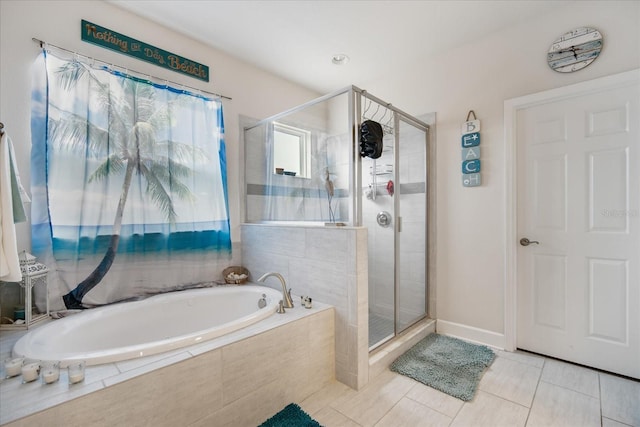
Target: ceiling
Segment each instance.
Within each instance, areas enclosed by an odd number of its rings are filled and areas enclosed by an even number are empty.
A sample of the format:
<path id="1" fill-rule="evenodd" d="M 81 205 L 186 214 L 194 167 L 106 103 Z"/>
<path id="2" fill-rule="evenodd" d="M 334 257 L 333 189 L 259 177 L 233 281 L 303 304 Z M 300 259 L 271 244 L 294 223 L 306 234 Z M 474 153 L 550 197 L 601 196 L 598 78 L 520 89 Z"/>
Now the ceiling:
<path id="1" fill-rule="evenodd" d="M 362 85 L 382 78 L 394 69 L 409 67 L 420 58 L 440 53 L 533 17 L 551 12 L 571 1 L 480 0 L 448 1 L 360 0 L 356 1 L 228 0 L 207 1 L 203 0 L 106 0 L 111 3 L 227 53 L 263 69 L 321 93 L 331 92 L 351 84 Z M 343 65 L 333 65 L 332 60 L 334 54 L 349 55 L 350 61 Z"/>

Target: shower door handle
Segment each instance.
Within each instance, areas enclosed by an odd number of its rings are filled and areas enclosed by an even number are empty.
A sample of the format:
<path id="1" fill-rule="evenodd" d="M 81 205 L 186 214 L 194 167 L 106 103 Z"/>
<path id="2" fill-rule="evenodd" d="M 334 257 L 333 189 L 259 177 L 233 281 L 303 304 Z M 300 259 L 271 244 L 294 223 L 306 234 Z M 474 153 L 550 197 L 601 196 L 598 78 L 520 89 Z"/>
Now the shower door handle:
<path id="1" fill-rule="evenodd" d="M 398 216 L 396 217 L 397 231 L 397 232 L 401 232 L 402 224 L 402 217 Z"/>

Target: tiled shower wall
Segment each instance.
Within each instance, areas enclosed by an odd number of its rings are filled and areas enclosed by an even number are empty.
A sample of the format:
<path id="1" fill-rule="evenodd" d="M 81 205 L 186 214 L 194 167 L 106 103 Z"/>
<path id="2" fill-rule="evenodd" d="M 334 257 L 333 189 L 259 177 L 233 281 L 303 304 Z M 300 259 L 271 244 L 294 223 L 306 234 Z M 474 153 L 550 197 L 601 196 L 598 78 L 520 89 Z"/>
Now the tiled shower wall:
<path id="1" fill-rule="evenodd" d="M 335 309 L 335 355 L 336 379 L 357 390 L 368 382 L 369 355 L 368 350 L 368 292 L 367 229 L 357 227 L 289 226 L 266 224 L 243 224 L 242 229 L 242 264 L 250 271 L 253 282 L 266 272 L 277 272 L 283 275 L 294 296 L 310 296 L 313 300 L 333 305 Z M 275 289 L 281 289 L 280 282 L 274 278 L 268 278 L 265 283 Z M 300 298 L 294 298 L 294 304 L 300 305 Z"/>
<path id="2" fill-rule="evenodd" d="M 244 132 L 245 146 L 246 215 L 247 221 L 330 221 L 327 193 L 324 185 L 327 169 L 334 186 L 334 196 L 331 206 L 335 214 L 335 220 L 339 222 L 350 222 L 349 213 L 350 135 L 346 133 L 333 135 L 310 127 L 304 127 L 293 121 L 292 125 L 307 129 L 311 131 L 310 158 L 310 177 L 278 175 L 270 169 L 268 152 L 270 145 L 265 143 L 267 126 L 262 124 Z"/>

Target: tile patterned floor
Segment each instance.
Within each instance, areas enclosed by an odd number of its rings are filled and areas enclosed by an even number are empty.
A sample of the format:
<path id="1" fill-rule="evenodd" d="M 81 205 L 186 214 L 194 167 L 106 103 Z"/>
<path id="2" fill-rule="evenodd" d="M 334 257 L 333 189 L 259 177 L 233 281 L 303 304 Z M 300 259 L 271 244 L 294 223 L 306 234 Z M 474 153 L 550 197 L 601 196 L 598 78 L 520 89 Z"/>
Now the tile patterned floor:
<path id="1" fill-rule="evenodd" d="M 360 426 L 397 427 L 446 426 L 457 427 L 480 426 L 500 427 L 535 426 L 585 427 L 592 426 L 614 427 L 629 426 L 640 427 L 640 381 L 632 380 L 524 352 L 508 352 L 498 351 L 496 360 L 484 375 L 472 402 L 464 402 L 401 375 L 385 370 L 360 391 L 355 391 L 340 383 L 334 382 L 300 403 L 301 407 L 325 427 L 356 427 Z"/>

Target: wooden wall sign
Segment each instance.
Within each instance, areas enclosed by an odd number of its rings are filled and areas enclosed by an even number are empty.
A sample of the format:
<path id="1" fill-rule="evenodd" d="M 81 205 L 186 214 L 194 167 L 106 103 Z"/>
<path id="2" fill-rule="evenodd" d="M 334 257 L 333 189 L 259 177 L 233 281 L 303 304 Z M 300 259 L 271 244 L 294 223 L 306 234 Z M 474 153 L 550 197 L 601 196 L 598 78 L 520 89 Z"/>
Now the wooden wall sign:
<path id="1" fill-rule="evenodd" d="M 462 182 L 464 187 L 473 187 L 481 185 L 481 179 L 480 141 L 480 120 L 477 119 L 473 110 L 469 110 L 466 121 L 461 125 L 462 167 Z M 470 120 L 472 115 L 474 120 Z"/>
<path id="2" fill-rule="evenodd" d="M 209 80 L 209 67 L 178 55 L 103 27 L 85 20 L 81 20 L 81 39 L 84 41 L 136 58 L 179 73 L 185 74 L 194 78 L 208 82 Z"/>

